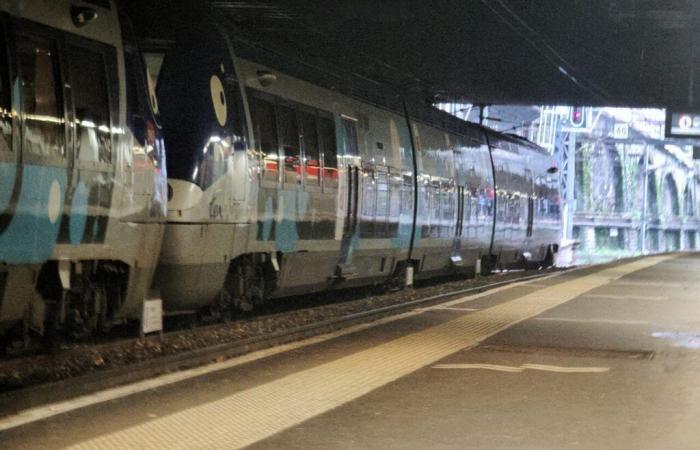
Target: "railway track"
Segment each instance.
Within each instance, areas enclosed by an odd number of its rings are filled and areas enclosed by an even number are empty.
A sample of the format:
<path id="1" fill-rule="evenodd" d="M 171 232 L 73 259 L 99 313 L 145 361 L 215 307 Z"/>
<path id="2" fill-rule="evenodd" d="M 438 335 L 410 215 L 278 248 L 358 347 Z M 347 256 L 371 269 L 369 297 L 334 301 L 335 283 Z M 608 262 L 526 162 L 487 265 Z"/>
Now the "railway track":
<path id="1" fill-rule="evenodd" d="M 549 269 L 540 271 L 509 272 L 476 279 L 432 283 L 413 289 L 343 301 L 321 300 L 324 304 L 298 309 L 287 309 L 283 302 L 266 310 L 260 315 L 222 324 L 210 325 L 188 330 L 181 330 L 165 333 L 162 338 L 126 339 L 90 345 L 85 344 L 70 346 L 54 354 L 43 354 L 0 361 L 0 416 L 42 404 L 47 404 L 168 373 L 238 356 L 254 351 L 293 342 L 408 311 L 415 308 L 430 306 L 462 295 L 478 293 L 509 284 L 539 278 L 561 270 Z"/>

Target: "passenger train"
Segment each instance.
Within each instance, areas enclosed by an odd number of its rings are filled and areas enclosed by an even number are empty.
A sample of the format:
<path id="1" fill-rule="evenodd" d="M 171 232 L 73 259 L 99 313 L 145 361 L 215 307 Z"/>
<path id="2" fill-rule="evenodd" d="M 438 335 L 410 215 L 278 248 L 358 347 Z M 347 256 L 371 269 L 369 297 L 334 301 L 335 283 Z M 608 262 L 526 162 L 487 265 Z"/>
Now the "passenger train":
<path id="1" fill-rule="evenodd" d="M 211 22 L 191 19 L 164 48 L 140 48 L 131 26 L 115 2 L 107 0 L 8 0 L 0 4 L 0 186 L 0 334 L 11 336 L 33 330 L 46 336 L 80 337 L 122 322 L 140 319 L 144 298 L 161 298 L 167 314 L 227 314 L 236 309 L 249 310 L 266 299 L 338 288 L 376 284 L 399 287 L 416 278 L 453 273 L 488 273 L 494 266 L 550 265 L 556 253 L 560 227 L 558 176 L 555 162 L 547 152 L 520 137 L 496 133 L 398 95 L 387 95 L 388 101 L 365 98 L 277 68 L 273 62 L 238 56 L 231 31 Z"/>

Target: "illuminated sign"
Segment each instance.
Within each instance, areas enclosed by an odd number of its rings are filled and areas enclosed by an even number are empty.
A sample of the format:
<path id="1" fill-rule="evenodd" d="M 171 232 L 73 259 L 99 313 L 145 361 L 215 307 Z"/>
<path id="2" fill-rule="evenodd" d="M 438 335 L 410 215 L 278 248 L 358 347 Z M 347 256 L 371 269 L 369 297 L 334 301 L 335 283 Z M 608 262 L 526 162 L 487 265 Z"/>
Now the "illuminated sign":
<path id="1" fill-rule="evenodd" d="M 687 138 L 700 137 L 700 112 L 674 112 L 667 109 L 666 116 L 666 137 L 683 137 Z"/>
<path id="2" fill-rule="evenodd" d="M 628 139 L 629 137 L 629 124 L 625 123 L 615 123 L 614 126 L 613 131 L 613 135 L 614 139 Z"/>

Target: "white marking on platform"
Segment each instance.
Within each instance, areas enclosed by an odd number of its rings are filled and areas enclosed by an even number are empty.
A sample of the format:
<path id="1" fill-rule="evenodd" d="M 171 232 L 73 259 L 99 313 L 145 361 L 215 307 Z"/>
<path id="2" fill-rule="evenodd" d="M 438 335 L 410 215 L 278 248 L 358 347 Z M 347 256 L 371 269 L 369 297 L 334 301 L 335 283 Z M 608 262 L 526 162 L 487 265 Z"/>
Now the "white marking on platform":
<path id="1" fill-rule="evenodd" d="M 663 288 L 678 289 L 678 283 L 668 282 L 649 281 L 639 280 L 619 280 L 614 285 L 615 287 L 620 286 L 629 286 L 645 288 L 648 287 L 654 287 Z"/>
<path id="2" fill-rule="evenodd" d="M 636 325 L 647 325 L 650 323 L 646 321 L 628 320 L 604 319 L 603 318 L 585 319 L 566 318 L 558 317 L 541 317 L 534 320 L 541 321 L 559 321 L 563 322 L 584 323 L 600 323 L 613 324 Z"/>
<path id="3" fill-rule="evenodd" d="M 13 428 L 97 404 L 114 400 L 176 383 L 193 378 L 228 369 L 289 351 L 295 350 L 368 329 L 421 314 L 425 312 L 445 306 L 449 306 L 472 301 L 519 286 L 528 281 L 522 281 L 498 287 L 437 305 L 426 308 L 420 308 L 401 314 L 384 318 L 371 322 L 350 327 L 330 333 L 317 336 L 300 341 L 258 351 L 221 362 L 181 371 L 86 395 L 72 399 L 27 409 L 10 416 L 0 418 L 0 432 Z M 565 272 L 559 272 L 542 277 L 549 278 L 558 276 Z"/>
<path id="4" fill-rule="evenodd" d="M 461 311 L 470 312 L 477 311 L 480 309 L 476 308 L 459 307 L 453 306 L 445 306 L 436 308 L 435 309 L 441 310 L 446 310 Z"/>
<path id="5" fill-rule="evenodd" d="M 669 297 L 664 295 L 658 296 L 637 295 L 621 294 L 623 295 L 605 294 L 587 294 L 581 297 L 585 298 L 602 299 L 625 300 L 665 301 L 669 300 Z"/>
<path id="6" fill-rule="evenodd" d="M 235 449 L 252 444 L 354 400 L 392 382 L 457 352 L 474 346 L 493 335 L 630 273 L 650 267 L 674 256 L 664 255 L 642 259 L 569 280 L 551 287 L 490 307 L 343 357 L 333 361 L 290 374 L 279 379 L 162 417 L 80 442 L 71 448 L 160 448 L 167 449 L 218 448 Z"/>
<path id="7" fill-rule="evenodd" d="M 520 373 L 526 370 L 535 370 L 562 373 L 603 373 L 607 372 L 611 369 L 607 367 L 566 367 L 549 365 L 535 364 L 524 364 L 518 367 L 501 365 L 487 364 L 439 364 L 431 367 L 435 369 L 481 369 L 515 373 Z"/>

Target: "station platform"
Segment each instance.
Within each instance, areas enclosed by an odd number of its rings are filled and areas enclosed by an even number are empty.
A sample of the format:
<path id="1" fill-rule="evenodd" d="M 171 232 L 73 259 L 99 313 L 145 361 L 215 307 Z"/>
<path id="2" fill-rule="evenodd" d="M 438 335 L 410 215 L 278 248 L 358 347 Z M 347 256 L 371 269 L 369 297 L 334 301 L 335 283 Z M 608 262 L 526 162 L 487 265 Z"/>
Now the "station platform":
<path id="1" fill-rule="evenodd" d="M 207 449 L 214 448 L 297 449 L 326 448 L 357 449 L 493 448 L 544 449 L 583 448 L 700 449 L 700 253 L 653 256 L 574 270 L 514 284 L 300 342 L 195 369 L 0 418 L 0 448 L 153 449 Z"/>

